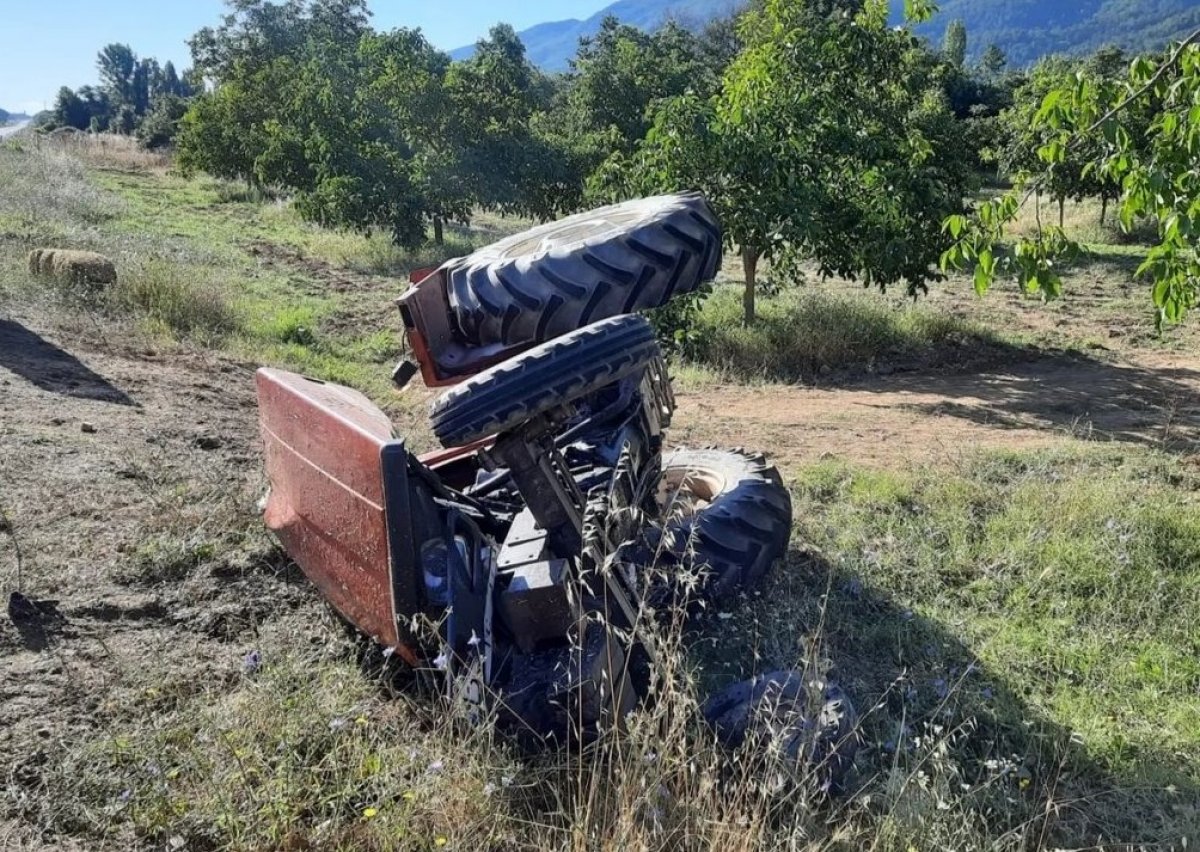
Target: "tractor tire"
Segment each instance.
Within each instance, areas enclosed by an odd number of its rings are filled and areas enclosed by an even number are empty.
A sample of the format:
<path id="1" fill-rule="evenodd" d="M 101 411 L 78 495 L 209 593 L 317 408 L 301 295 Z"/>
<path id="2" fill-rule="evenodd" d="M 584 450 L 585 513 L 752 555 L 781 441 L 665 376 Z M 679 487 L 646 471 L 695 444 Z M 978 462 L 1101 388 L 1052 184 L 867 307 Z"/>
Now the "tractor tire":
<path id="1" fill-rule="evenodd" d="M 543 225 L 505 239 L 445 265 L 449 301 L 459 331 L 467 342 L 478 347 L 492 344 L 515 345 L 545 342 L 605 318 L 657 307 L 715 277 L 722 260 L 722 234 L 713 211 L 701 195 L 692 193 L 647 198 L 597 209 Z"/>
<path id="2" fill-rule="evenodd" d="M 779 671 L 733 685 L 708 699 L 702 708 L 702 714 L 715 731 L 720 742 L 728 748 L 737 749 L 749 742 L 768 753 L 780 754 L 803 770 L 814 772 L 825 789 L 839 790 L 853 766 L 859 745 L 858 716 L 846 693 L 837 684 L 807 680 L 800 671 Z"/>
<path id="3" fill-rule="evenodd" d="M 606 319 L 524 352 L 467 380 L 441 395 L 432 405 L 432 430 L 445 447 L 461 446 L 496 433 L 503 432 L 548 411 L 588 395 L 642 369 L 660 353 L 651 324 L 641 316 L 623 316 Z"/>
<path id="4" fill-rule="evenodd" d="M 668 550 L 687 567 L 699 568 L 707 575 L 701 589 L 705 599 L 719 603 L 732 600 L 738 593 L 760 582 L 775 562 L 785 555 L 790 536 L 792 521 L 791 498 L 776 468 L 761 455 L 741 450 L 697 450 L 679 449 L 664 458 L 657 499 L 663 514 Z"/>

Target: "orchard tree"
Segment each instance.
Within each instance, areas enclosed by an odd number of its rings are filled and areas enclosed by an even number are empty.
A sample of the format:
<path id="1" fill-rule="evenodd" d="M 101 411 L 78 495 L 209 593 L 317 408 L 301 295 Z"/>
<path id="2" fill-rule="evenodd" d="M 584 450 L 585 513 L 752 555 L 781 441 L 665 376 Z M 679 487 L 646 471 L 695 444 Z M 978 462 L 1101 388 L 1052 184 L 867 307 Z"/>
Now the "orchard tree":
<path id="1" fill-rule="evenodd" d="M 1127 230 L 1140 217 L 1152 218 L 1158 225 L 1158 239 L 1136 274 L 1149 282 L 1159 325 L 1178 322 L 1196 305 L 1200 282 L 1200 37 L 1199 30 L 1162 56 L 1136 58 L 1121 81 L 1111 81 L 1084 73 L 1046 93 L 1033 121 L 1048 137 L 1037 153 L 1046 168 L 1026 175 L 1009 194 L 980 205 L 972 217 L 952 216 L 944 224 L 955 241 L 942 258 L 945 269 L 975 267 L 976 289 L 983 294 L 999 279 L 1014 279 L 1028 293 L 1052 299 L 1061 294 L 1060 264 L 1079 250 L 1058 227 L 1040 226 L 1032 236 L 1018 239 L 1009 251 L 1003 248 L 1005 229 L 1022 207 L 1042 191 L 1056 168 L 1068 163 L 1083 150 L 1089 153 L 1088 168 L 1120 187 L 1120 219 Z"/>
<path id="2" fill-rule="evenodd" d="M 946 241 L 939 229 L 944 217 L 961 209 L 968 178 L 963 144 L 925 51 L 908 32 L 889 29 L 886 3 L 766 1 L 744 17 L 740 31 L 747 47 L 725 73 L 720 93 L 710 100 L 690 93 L 664 105 L 644 143 L 630 156 L 615 155 L 593 179 L 593 190 L 602 195 L 634 195 L 657 190 L 701 189 L 717 207 L 729 241 L 740 250 L 745 272 L 744 321 L 754 322 L 758 265 L 763 257 L 786 269 L 803 260 L 815 261 L 822 277 L 843 276 L 882 288 L 901 283 L 914 295 L 939 274 L 934 267 Z"/>

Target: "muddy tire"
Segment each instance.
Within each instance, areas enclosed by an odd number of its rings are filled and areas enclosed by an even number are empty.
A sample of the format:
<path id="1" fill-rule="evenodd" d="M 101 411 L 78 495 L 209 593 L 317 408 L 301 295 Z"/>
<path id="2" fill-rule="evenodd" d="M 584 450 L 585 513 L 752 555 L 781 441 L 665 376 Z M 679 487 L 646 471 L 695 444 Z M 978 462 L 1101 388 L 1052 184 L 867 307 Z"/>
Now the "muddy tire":
<path id="1" fill-rule="evenodd" d="M 645 318 L 638 316 L 620 316 L 601 321 L 529 350 L 467 380 L 441 395 L 432 405 L 433 431 L 445 447 L 460 446 L 514 427 L 545 412 L 588 395 L 642 369 L 660 353 L 652 326 Z"/>
<path id="2" fill-rule="evenodd" d="M 839 686 L 831 683 L 807 682 L 802 671 L 779 671 L 733 685 L 707 700 L 701 711 L 723 745 L 734 750 L 747 744 L 784 756 L 804 773 L 813 773 L 825 788 L 840 788 L 852 767 L 859 746 L 858 717 L 850 700 Z"/>
<path id="3" fill-rule="evenodd" d="M 473 345 L 542 343 L 601 319 L 657 307 L 713 278 L 721 264 L 722 234 L 714 213 L 702 196 L 693 193 L 640 199 L 579 214 L 517 234 L 450 263 L 445 268 L 450 304 L 461 335 Z"/>
<path id="4" fill-rule="evenodd" d="M 669 550 L 682 564 L 702 570 L 707 577 L 702 588 L 705 597 L 717 603 L 730 600 L 743 590 L 760 582 L 775 562 L 784 556 L 790 537 L 792 518 L 791 498 L 776 468 L 761 455 L 741 450 L 697 450 L 679 449 L 664 458 L 658 496 L 665 523 Z"/>

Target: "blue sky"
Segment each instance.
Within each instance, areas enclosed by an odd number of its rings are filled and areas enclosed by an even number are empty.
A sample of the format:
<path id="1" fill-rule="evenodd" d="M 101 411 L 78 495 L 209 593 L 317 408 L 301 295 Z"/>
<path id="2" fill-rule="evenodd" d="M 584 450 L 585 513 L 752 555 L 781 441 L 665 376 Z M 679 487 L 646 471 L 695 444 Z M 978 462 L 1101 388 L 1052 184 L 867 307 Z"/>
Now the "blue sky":
<path id="1" fill-rule="evenodd" d="M 185 39 L 202 26 L 217 23 L 225 5 L 219 0 L 4 0 L 0 5 L 0 107 L 12 111 L 34 112 L 51 103 L 60 85 L 75 87 L 96 82 L 94 60 L 98 49 L 110 42 L 126 42 L 140 55 L 173 61 L 180 70 L 190 64 Z M 495 23 L 506 20 L 520 30 L 537 23 L 588 16 L 609 4 L 610 0 L 371 0 L 375 28 L 421 27 L 432 43 L 446 50 L 474 42 Z"/>

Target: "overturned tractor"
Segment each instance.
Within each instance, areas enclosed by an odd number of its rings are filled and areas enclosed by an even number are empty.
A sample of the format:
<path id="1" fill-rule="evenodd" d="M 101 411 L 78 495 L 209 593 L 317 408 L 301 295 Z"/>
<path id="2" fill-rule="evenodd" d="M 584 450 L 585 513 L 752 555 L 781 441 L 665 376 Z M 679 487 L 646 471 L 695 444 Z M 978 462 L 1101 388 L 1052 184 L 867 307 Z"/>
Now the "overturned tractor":
<path id="1" fill-rule="evenodd" d="M 432 427 L 445 451 L 414 457 L 381 411 L 353 390 L 266 368 L 257 377 L 270 492 L 265 519 L 294 559 L 344 619 L 414 667 L 434 669 L 454 700 L 493 707 L 528 742 L 588 740 L 641 702 L 656 651 L 646 603 L 674 599 L 673 576 L 699 570 L 702 596 L 720 603 L 758 581 L 786 551 L 791 527 L 791 499 L 777 471 L 759 453 L 717 449 L 664 451 L 675 399 L 652 325 L 636 311 L 658 307 L 714 278 L 720 266 L 722 239 L 718 221 L 702 196 L 691 194 L 643 199 L 582 214 L 519 234 L 424 274 L 398 301 L 414 360 L 398 367 L 394 378 L 401 387 L 419 373 L 428 386 L 448 388 L 432 403 Z M 730 689 L 708 704 L 719 734 L 729 742 L 740 741 L 756 717 L 792 709 L 784 734 L 836 745 L 850 739 L 850 704 L 832 687 L 815 711 L 796 712 L 803 691 L 794 673 L 781 673 Z"/>

